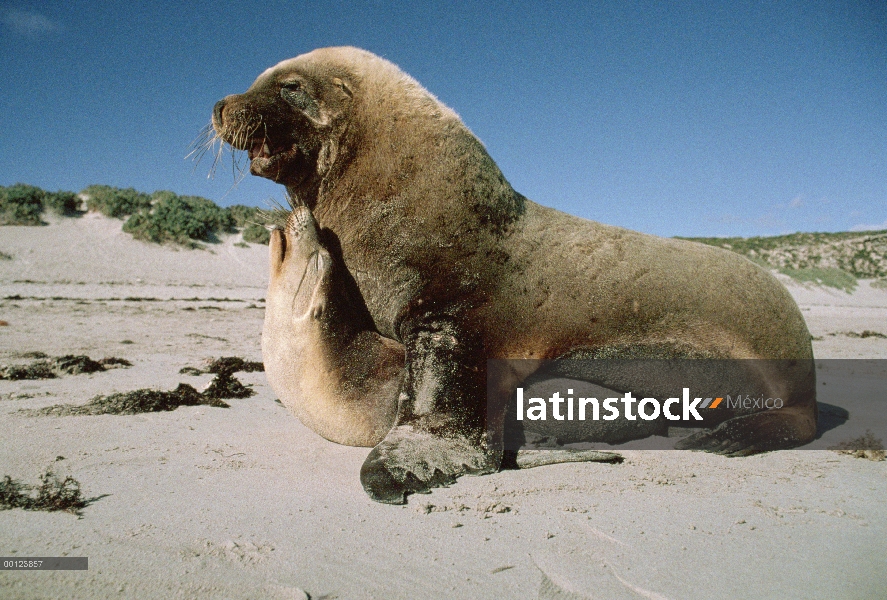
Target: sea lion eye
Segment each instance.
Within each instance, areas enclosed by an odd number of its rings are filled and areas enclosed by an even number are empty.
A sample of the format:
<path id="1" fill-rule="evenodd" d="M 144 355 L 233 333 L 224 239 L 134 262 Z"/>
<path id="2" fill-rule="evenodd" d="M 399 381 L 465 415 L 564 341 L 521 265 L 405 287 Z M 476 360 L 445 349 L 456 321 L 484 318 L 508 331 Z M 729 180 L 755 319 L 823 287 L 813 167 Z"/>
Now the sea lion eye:
<path id="1" fill-rule="evenodd" d="M 310 118 L 316 120 L 320 117 L 317 103 L 304 87 L 301 81 L 282 82 L 280 92 L 282 99 L 295 108 L 303 112 Z"/>

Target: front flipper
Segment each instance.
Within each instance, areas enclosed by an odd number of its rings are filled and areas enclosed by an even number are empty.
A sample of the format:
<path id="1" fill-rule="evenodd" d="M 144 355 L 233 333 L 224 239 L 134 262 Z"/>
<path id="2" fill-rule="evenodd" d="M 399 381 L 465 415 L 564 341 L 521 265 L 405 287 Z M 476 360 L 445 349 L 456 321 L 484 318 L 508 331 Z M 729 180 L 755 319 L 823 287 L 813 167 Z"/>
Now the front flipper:
<path id="1" fill-rule="evenodd" d="M 395 504 L 404 503 L 408 494 L 428 492 L 431 488 L 449 485 L 460 475 L 493 473 L 498 470 L 501 459 L 501 448 L 495 451 L 487 445 L 486 373 L 485 362 L 478 347 L 453 319 L 427 317 L 403 326 L 406 351 L 406 369 L 400 396 L 397 424 L 370 453 L 361 469 L 361 481 L 368 494 L 376 501 Z"/>
<path id="2" fill-rule="evenodd" d="M 390 504 L 404 504 L 408 495 L 414 493 L 428 493 L 432 488 L 448 486 L 455 482 L 456 478 L 463 475 L 477 475 L 495 472 L 498 466 L 480 445 L 464 437 L 443 437 L 407 425 L 394 428 L 371 452 L 362 466 L 360 478 L 364 489 L 374 501 Z"/>

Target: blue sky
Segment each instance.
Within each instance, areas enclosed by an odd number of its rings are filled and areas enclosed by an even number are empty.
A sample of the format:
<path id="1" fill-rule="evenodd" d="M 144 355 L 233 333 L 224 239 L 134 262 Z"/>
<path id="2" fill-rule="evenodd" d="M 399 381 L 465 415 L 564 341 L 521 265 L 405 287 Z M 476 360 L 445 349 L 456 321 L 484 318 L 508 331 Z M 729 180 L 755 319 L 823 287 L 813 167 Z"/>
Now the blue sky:
<path id="1" fill-rule="evenodd" d="M 754 235 L 887 227 L 887 4 L 880 0 L 804 2 L 409 2 L 77 2 L 0 2 L 0 186 L 22 181 L 50 189 L 78 190 L 93 183 L 205 196 L 223 204 L 264 205 L 268 198 L 283 199 L 281 187 L 248 175 L 235 188 L 229 154 L 209 180 L 210 160 L 196 164 L 184 158 L 218 98 L 243 91 L 267 66 L 318 47 L 345 44 L 366 48 L 398 64 L 457 112 L 482 141 L 514 187 L 534 201 L 588 218 L 664 236 Z"/>

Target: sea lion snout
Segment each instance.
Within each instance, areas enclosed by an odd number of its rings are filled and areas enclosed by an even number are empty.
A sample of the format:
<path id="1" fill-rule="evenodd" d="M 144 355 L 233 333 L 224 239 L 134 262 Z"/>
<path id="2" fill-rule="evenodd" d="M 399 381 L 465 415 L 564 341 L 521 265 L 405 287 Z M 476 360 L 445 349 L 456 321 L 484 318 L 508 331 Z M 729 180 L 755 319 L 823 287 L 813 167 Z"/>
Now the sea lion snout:
<path id="1" fill-rule="evenodd" d="M 310 210 L 307 206 L 297 206 L 293 210 L 288 219 L 286 229 L 286 233 L 292 237 L 292 241 L 302 249 L 305 256 L 309 256 L 315 252 L 320 246 L 317 223 Z"/>
<path id="2" fill-rule="evenodd" d="M 285 321 L 299 322 L 309 317 L 318 319 L 322 313 L 325 302 L 323 298 L 318 296 L 323 281 L 328 278 L 332 263 L 329 253 L 320 245 L 317 235 L 316 222 L 307 207 L 296 207 L 285 229 L 272 230 L 269 248 L 271 275 L 267 297 L 267 306 L 280 312 Z"/>
<path id="3" fill-rule="evenodd" d="M 257 136 L 264 139 L 264 132 L 260 132 L 259 128 L 263 121 L 261 114 L 253 108 L 249 102 L 244 102 L 243 95 L 230 95 L 218 101 L 214 106 L 212 113 L 212 125 L 218 135 L 227 143 L 239 150 L 248 150 Z"/>
<path id="4" fill-rule="evenodd" d="M 285 276 L 284 271 L 294 269 L 300 272 L 321 252 L 325 253 L 320 243 L 319 239 L 317 223 L 310 210 L 305 206 L 297 206 L 292 211 L 287 221 L 285 228 L 276 228 L 270 232 L 269 253 L 272 276 Z"/>

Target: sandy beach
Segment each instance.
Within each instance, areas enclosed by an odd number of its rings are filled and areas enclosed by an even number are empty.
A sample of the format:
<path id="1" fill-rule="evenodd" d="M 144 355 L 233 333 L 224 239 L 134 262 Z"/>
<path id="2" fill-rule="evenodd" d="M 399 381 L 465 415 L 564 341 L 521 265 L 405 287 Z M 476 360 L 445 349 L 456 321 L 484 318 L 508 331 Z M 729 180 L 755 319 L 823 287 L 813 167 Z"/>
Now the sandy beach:
<path id="1" fill-rule="evenodd" d="M 214 375 L 179 373 L 185 366 L 201 370 L 215 357 L 236 357 L 259 362 L 268 268 L 266 246 L 239 247 L 236 235 L 198 251 L 138 242 L 120 230 L 122 222 L 89 213 L 81 218 L 53 219 L 44 227 L 0 227 L 0 284 L 0 364 L 26 364 L 28 353 L 123 358 L 133 366 L 40 380 L 0 381 L 0 474 L 34 485 L 47 467 L 78 480 L 90 502 L 80 513 L 0 510 L 0 556 L 87 556 L 88 571 L 0 571 L 0 598 L 54 598 L 485 599 L 887 598 L 887 462 L 866 460 L 824 449 L 868 430 L 886 432 L 885 411 L 861 410 L 849 388 L 885 380 L 882 363 L 867 362 L 851 375 L 822 373 L 819 402 L 849 411 L 848 421 L 834 416 L 815 447 L 737 458 L 679 451 L 625 450 L 623 464 L 567 464 L 460 479 L 453 487 L 411 497 L 405 506 L 376 505 L 363 492 L 357 475 L 368 450 L 335 445 L 306 428 L 277 402 L 261 371 L 235 375 L 257 393 L 250 398 L 225 400 L 231 407 L 187 406 L 171 411 L 129 415 L 33 416 L 24 411 L 60 404 L 84 405 L 96 396 L 147 388 L 170 391 L 182 382 L 202 390 Z M 887 290 L 862 279 L 854 293 L 795 282 L 781 275 L 806 317 L 817 359 L 886 359 L 887 338 L 862 332 L 887 333 Z"/>

